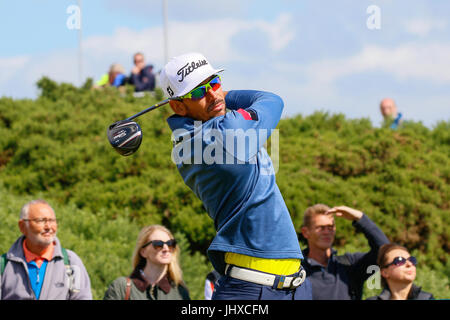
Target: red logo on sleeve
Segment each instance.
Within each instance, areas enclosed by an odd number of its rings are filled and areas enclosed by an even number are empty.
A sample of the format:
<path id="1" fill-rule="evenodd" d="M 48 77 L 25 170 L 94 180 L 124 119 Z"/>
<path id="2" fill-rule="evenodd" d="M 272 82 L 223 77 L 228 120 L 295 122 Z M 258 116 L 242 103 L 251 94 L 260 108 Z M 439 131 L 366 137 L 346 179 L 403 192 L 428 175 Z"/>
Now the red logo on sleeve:
<path id="1" fill-rule="evenodd" d="M 238 109 L 237 112 L 241 114 L 244 118 L 246 120 L 253 120 L 251 114 L 243 109 Z"/>

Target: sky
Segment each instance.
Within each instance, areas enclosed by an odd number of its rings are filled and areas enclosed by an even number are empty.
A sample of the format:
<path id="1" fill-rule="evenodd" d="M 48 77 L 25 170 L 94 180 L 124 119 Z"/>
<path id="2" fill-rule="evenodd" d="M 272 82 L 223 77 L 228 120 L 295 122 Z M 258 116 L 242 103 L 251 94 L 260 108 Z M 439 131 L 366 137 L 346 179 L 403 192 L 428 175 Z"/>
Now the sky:
<path id="1" fill-rule="evenodd" d="M 224 90 L 247 89 L 271 91 L 281 96 L 285 104 L 283 116 L 309 115 L 317 111 L 325 111 L 331 114 L 342 113 L 348 118 L 369 118 L 375 126 L 380 126 L 382 119 L 378 105 L 384 97 L 393 98 L 406 120 L 421 121 L 429 127 L 450 119 L 450 1 L 440 0 L 323 0 L 317 1 L 273 0 L 167 0 L 167 29 L 164 29 L 163 8 L 163 0 L 22 0 L 12 1 L 0 0 L 0 97 L 36 98 L 39 93 L 35 84 L 43 75 L 59 82 L 69 82 L 79 86 L 88 77 L 98 80 L 109 68 L 112 63 L 121 63 L 128 72 L 132 69 L 132 57 L 135 52 L 143 52 L 147 61 L 158 71 L 165 66 L 164 30 L 168 31 L 168 58 L 188 52 L 199 52 L 205 55 L 213 67 L 226 69 L 222 74 Z"/>

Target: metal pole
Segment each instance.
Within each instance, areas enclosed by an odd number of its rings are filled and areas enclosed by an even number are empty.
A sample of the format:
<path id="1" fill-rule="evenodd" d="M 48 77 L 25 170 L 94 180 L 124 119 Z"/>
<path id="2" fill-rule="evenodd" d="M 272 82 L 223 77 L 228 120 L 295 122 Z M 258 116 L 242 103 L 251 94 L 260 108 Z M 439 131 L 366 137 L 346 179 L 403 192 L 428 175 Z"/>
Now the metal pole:
<path id="1" fill-rule="evenodd" d="M 80 87 L 82 84 L 83 74 L 83 70 L 82 51 L 82 11 L 81 7 L 82 3 L 82 0 L 78 0 L 78 5 L 80 12 L 80 27 L 78 30 L 78 82 Z"/>
<path id="2" fill-rule="evenodd" d="M 168 61 L 168 25 L 167 6 L 167 0 L 162 0 L 163 4 L 163 22 L 164 42 L 164 58 L 166 64 Z"/>

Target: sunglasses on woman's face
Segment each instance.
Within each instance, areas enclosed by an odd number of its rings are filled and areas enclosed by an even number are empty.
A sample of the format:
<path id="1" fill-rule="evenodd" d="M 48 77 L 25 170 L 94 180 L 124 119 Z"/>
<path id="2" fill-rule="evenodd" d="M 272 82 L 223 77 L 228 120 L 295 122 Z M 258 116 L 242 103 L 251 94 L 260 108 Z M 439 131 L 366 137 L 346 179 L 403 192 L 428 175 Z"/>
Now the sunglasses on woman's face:
<path id="1" fill-rule="evenodd" d="M 408 257 L 410 258 L 406 258 L 399 256 L 400 257 L 395 257 L 392 262 L 384 266 L 383 268 L 386 268 L 392 265 L 397 266 L 401 266 L 405 264 L 409 260 L 415 267 L 417 264 L 417 259 L 413 256 Z"/>
<path id="2" fill-rule="evenodd" d="M 141 247 L 144 248 L 149 245 L 152 244 L 155 250 L 156 249 L 162 249 L 165 243 L 169 248 L 173 249 L 176 247 L 176 243 L 177 244 L 175 239 L 172 239 L 165 242 L 161 240 L 153 240 L 148 242 Z"/>

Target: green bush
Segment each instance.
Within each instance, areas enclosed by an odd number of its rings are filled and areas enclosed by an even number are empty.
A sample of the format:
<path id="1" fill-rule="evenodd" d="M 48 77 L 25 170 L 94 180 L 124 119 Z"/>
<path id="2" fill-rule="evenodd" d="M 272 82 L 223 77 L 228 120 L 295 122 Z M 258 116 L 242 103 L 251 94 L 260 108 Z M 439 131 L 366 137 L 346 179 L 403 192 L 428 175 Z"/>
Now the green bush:
<path id="1" fill-rule="evenodd" d="M 144 225 L 140 225 L 130 220 L 126 212 L 121 216 L 110 218 L 105 209 L 94 213 L 85 209 L 80 209 L 73 205 L 61 205 L 54 201 L 49 201 L 54 208 L 58 219 L 58 237 L 64 247 L 74 251 L 80 256 L 90 276 L 92 291 L 94 299 L 102 299 L 108 285 L 118 277 L 131 274 L 132 268 L 132 255 L 139 231 Z M 174 235 L 180 244 L 181 252 L 180 262 L 183 270 L 184 278 L 192 299 L 203 299 L 203 293 L 205 277 L 212 267 L 203 255 L 198 252 L 191 252 L 186 236 L 179 232 Z M 3 227 L 0 236 L 0 253 L 8 251 L 13 242 L 21 235 L 17 224 L 21 207 L 27 202 L 35 198 L 42 198 L 43 194 L 36 194 L 36 197 L 24 196 L 16 196 L 9 194 L 4 187 L 0 184 L 0 193 L 2 197 L 0 204 L 0 218 L 3 222 Z"/>
<path id="2" fill-rule="evenodd" d="M 5 252 L 18 235 L 17 218 L 21 206 L 27 201 L 37 197 L 44 198 L 54 205 L 61 219 L 60 236 L 65 246 L 76 251 L 85 262 L 91 277 L 95 299 L 101 299 L 108 283 L 118 276 L 128 274 L 133 246 L 140 227 L 155 223 L 164 224 L 182 239 L 184 276 L 194 298 L 202 299 L 204 280 L 211 267 L 206 258 L 206 250 L 215 234 L 214 225 L 205 212 L 201 202 L 183 182 L 171 158 L 171 132 L 165 120 L 172 112 L 167 105 L 137 119 L 143 130 L 143 144 L 133 156 L 121 157 L 111 148 L 106 137 L 107 126 L 138 112 L 162 98 L 162 92 L 136 99 L 130 89 L 122 96 L 115 88 L 92 90 L 89 82 L 80 88 L 67 84 L 59 84 L 45 77 L 37 83 L 41 93 L 37 100 L 0 98 L 0 214 L 6 224 L 0 236 L 1 249 Z M 346 119 L 344 115 L 318 112 L 307 117 L 299 116 L 281 120 L 279 126 L 279 167 L 277 181 L 299 234 L 304 210 L 315 203 L 352 206 L 363 211 L 382 228 L 390 240 L 406 246 L 424 260 L 424 266 L 419 265 L 418 281 L 426 281 L 437 298 L 449 298 L 450 206 L 450 122 L 440 122 L 431 130 L 420 123 L 406 122 L 401 129 L 395 131 L 385 128 L 375 128 L 368 119 Z M 346 248 L 356 251 L 367 249 L 367 243 L 361 235 L 355 234 L 352 225 L 338 220 L 338 232 L 335 245 L 340 252 Z"/>

